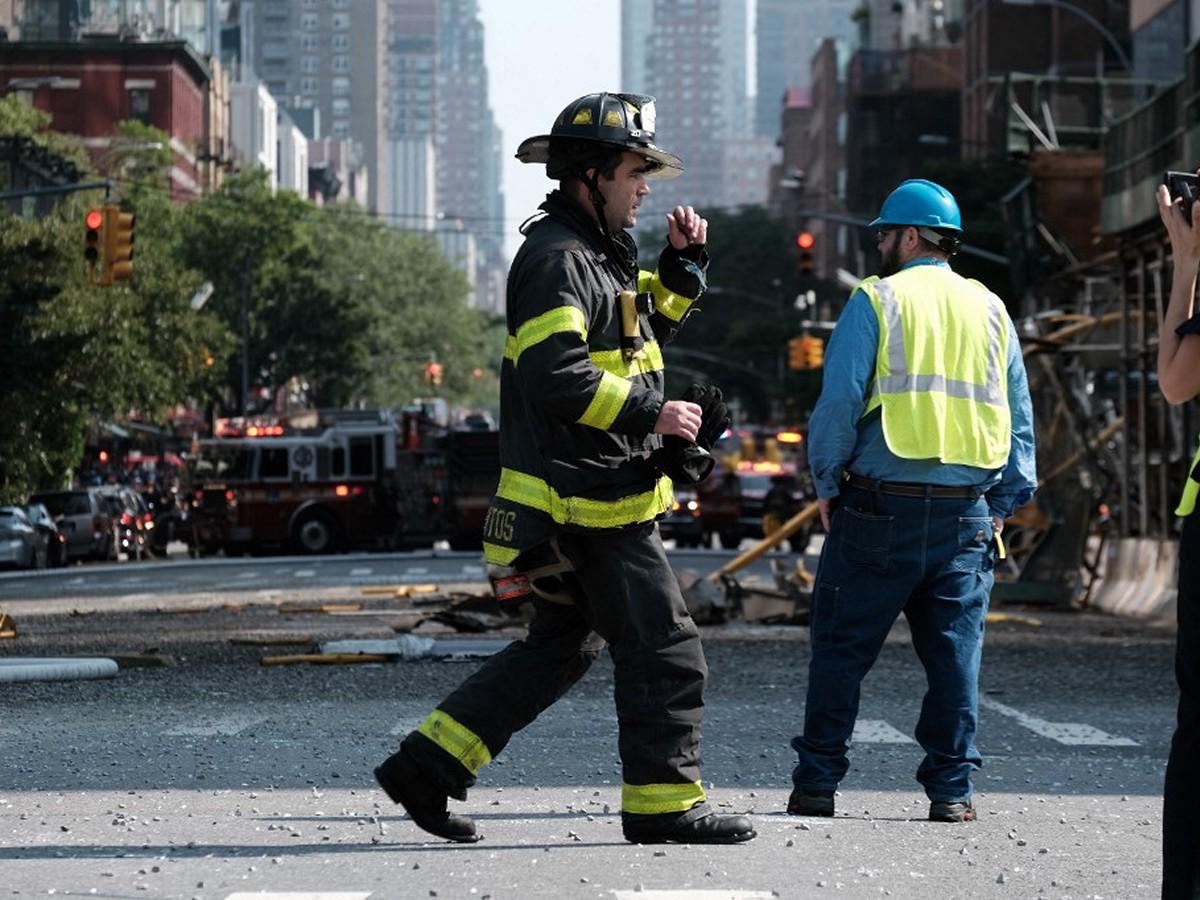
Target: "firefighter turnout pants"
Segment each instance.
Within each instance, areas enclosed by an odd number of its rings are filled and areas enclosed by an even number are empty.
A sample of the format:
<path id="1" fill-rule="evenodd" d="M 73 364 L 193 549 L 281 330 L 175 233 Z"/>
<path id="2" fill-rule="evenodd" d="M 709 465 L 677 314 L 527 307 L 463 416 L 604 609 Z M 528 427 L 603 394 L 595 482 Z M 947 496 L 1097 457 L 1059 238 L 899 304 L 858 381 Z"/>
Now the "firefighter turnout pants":
<path id="1" fill-rule="evenodd" d="M 561 577 L 573 602 L 557 602 L 539 597 L 527 636 L 495 655 L 445 699 L 403 743 L 402 749 L 451 796 L 462 800 L 482 768 L 505 747 L 511 736 L 536 718 L 581 678 L 607 642 L 613 663 L 620 753 L 623 769 L 622 809 L 624 813 L 655 814 L 684 812 L 705 799 L 699 772 L 699 744 L 707 670 L 697 627 L 689 615 L 654 522 L 633 528 L 585 535 L 559 534 L 559 550 L 575 568 Z"/>

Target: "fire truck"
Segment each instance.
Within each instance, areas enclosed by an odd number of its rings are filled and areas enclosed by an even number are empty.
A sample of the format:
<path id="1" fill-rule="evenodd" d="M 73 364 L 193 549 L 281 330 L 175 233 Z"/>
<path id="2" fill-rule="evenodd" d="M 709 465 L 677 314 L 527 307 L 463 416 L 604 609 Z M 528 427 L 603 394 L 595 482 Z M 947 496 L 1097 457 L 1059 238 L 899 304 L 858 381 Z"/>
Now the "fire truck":
<path id="1" fill-rule="evenodd" d="M 200 441 L 191 464 L 192 497 L 189 529 L 185 530 L 195 556 L 222 550 L 229 556 L 268 552 L 328 553 L 351 549 L 391 550 L 427 547 L 443 539 L 456 549 L 480 548 L 482 528 L 489 500 L 499 480 L 499 448 L 497 431 L 455 430 L 436 423 L 422 407 L 404 409 L 398 417 L 390 411 L 341 411 L 311 416 L 309 421 L 218 420 L 214 438 Z"/>

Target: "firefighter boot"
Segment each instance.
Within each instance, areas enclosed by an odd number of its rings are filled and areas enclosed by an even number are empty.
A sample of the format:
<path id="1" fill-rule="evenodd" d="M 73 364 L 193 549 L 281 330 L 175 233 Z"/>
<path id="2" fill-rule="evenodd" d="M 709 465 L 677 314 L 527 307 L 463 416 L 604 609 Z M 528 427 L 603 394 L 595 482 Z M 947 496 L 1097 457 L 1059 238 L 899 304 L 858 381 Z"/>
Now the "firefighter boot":
<path id="1" fill-rule="evenodd" d="M 717 813 L 704 801 L 683 812 L 647 815 L 622 812 L 622 826 L 625 839 L 632 843 L 651 844 L 664 843 L 729 844 L 749 841 L 757 835 L 750 819 L 744 815 L 722 815 Z"/>
<path id="2" fill-rule="evenodd" d="M 467 843 L 479 840 L 473 820 L 468 817 L 449 813 L 447 809 L 448 793 L 422 772 L 411 758 L 402 750 L 390 757 L 374 770 L 375 779 L 391 799 L 402 806 L 416 825 L 427 832 L 451 841 Z"/>

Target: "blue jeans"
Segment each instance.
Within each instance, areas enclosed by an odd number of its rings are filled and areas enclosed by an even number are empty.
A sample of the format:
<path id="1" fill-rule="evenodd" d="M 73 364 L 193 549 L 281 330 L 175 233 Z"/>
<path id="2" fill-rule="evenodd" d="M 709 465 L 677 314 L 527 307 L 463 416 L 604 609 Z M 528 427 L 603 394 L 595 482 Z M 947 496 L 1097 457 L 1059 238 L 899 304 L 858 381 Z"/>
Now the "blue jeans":
<path id="1" fill-rule="evenodd" d="M 926 671 L 928 685 L 915 734 L 926 754 L 916 774 L 931 801 L 968 801 L 972 795 L 971 775 L 982 763 L 975 744 L 978 700 L 978 680 L 986 613 L 994 578 L 995 547 L 991 517 L 983 498 L 904 497 L 844 487 L 821 556 L 813 597 L 811 624 L 811 657 L 803 734 L 791 741 L 800 758 L 792 776 L 796 788 L 829 793 L 841 782 L 848 768 L 847 753 L 859 707 L 861 682 L 877 659 L 885 639 L 901 611 L 910 625 L 914 648 Z"/>

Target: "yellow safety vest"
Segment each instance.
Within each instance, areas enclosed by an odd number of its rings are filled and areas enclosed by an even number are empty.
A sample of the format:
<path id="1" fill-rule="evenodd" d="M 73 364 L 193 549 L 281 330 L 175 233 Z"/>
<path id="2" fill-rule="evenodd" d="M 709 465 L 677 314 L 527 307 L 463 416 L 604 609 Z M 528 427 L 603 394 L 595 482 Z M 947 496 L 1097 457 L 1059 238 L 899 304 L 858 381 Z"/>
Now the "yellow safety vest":
<path id="1" fill-rule="evenodd" d="M 937 459 L 944 463 L 995 469 L 1006 465 L 1011 449 L 1011 414 L 1007 398 L 1008 317 L 1003 303 L 979 282 L 961 277 L 945 266 L 913 266 L 885 279 L 868 278 L 858 286 L 871 300 L 880 327 L 873 392 L 864 414 L 882 406 L 883 433 L 891 453 L 906 459 Z"/>
<path id="2" fill-rule="evenodd" d="M 1200 467 L 1200 449 L 1198 449 L 1192 460 L 1185 483 L 1180 501 L 1175 511 L 1175 515 L 1183 517 L 1191 514 L 1195 509 L 1197 497 L 1200 492 L 1200 482 L 1197 481 L 1198 467 Z"/>

